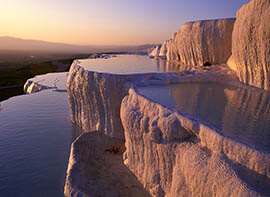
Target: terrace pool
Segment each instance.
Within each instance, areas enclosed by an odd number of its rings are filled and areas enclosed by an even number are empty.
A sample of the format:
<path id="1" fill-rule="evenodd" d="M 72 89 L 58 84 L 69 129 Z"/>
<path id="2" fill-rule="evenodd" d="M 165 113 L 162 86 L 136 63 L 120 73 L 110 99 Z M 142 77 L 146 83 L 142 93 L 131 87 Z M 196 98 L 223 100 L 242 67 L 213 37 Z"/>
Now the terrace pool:
<path id="1" fill-rule="evenodd" d="M 151 86 L 138 88 L 139 93 L 154 101 L 159 103 L 167 107 L 173 108 L 180 112 L 201 122 L 215 129 L 222 134 L 260 150 L 270 152 L 270 92 L 248 89 L 213 83 L 181 83 L 167 86 Z"/>

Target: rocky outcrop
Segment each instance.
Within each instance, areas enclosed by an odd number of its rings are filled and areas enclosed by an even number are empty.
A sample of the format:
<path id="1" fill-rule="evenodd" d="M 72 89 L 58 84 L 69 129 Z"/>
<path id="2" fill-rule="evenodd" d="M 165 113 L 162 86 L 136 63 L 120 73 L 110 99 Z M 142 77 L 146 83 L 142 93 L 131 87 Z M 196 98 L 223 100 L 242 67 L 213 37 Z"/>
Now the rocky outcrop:
<path id="1" fill-rule="evenodd" d="M 237 13 L 237 18 L 234 27 L 232 39 L 232 56 L 228 62 L 228 64 L 232 69 L 236 70 L 238 76 L 241 81 L 247 84 L 268 90 L 270 89 L 269 81 L 270 79 L 270 30 L 269 22 L 270 18 L 270 2 L 267 0 L 253 0 L 241 7 Z"/>
<path id="2" fill-rule="evenodd" d="M 122 154 L 124 150 L 124 142 L 118 139 L 112 138 L 106 135 L 96 131 L 96 132 L 87 133 L 83 134 L 72 143 L 71 150 L 67 172 L 65 188 L 65 196 L 79 197 L 96 196 L 108 197 L 125 196 L 129 196 L 134 197 L 138 196 L 143 197 L 149 197 L 149 195 L 135 177 L 122 162 Z"/>
<path id="3" fill-rule="evenodd" d="M 158 57 L 164 59 L 166 59 L 168 55 L 168 53 L 170 53 L 171 46 L 172 42 L 172 40 L 168 40 L 164 41 L 161 45 L 157 45 L 149 54 L 149 57 L 153 58 L 157 58 Z"/>
<path id="4" fill-rule="evenodd" d="M 157 47 L 156 45 L 150 53 L 149 52 L 149 57 L 154 58 L 154 57 L 158 57 L 160 52 L 161 45 L 157 45 Z"/>
<path id="5" fill-rule="evenodd" d="M 183 82 L 210 82 L 237 83 L 232 76 L 233 71 L 225 65 L 206 68 L 191 68 L 194 70 L 172 73 L 157 73 L 117 75 L 86 70 L 80 65 L 79 61 L 75 61 L 71 67 L 67 82 L 72 121 L 87 131 L 98 131 L 97 136 L 103 135 L 103 137 L 92 137 L 97 134 L 84 135 L 74 144 L 71 153 L 66 186 L 67 195 L 88 195 L 95 190 L 98 195 L 103 186 L 101 182 L 97 184 L 90 181 L 96 176 L 86 163 L 93 163 L 98 166 L 91 158 L 97 158 L 96 153 L 104 149 L 99 144 L 115 145 L 111 144 L 114 137 L 125 141 L 126 150 L 124 154 L 124 161 L 127 166 L 152 196 L 178 196 L 184 193 L 195 196 L 201 193 L 207 195 L 254 196 L 259 196 L 258 192 L 251 189 L 254 185 L 254 181 L 249 182 L 245 179 L 260 181 L 259 177 L 270 177 L 270 159 L 268 154 L 259 152 L 223 136 L 204 125 L 183 116 L 175 111 L 168 109 L 141 96 L 135 90 L 135 86 L 162 85 Z M 90 174 L 87 179 L 82 178 L 88 169 Z M 165 64 L 163 69 L 168 69 L 169 65 Z M 78 187 L 83 184 L 83 188 Z"/>
<path id="6" fill-rule="evenodd" d="M 39 85 L 41 84 L 35 83 L 35 82 L 31 80 L 27 80 L 25 84 L 24 85 L 24 93 L 29 94 L 35 93 L 45 89 L 47 89 L 50 87 Z"/>
<path id="7" fill-rule="evenodd" d="M 38 92 L 44 90 L 48 89 L 52 89 L 55 91 L 66 91 L 66 85 L 67 73 L 65 72 L 61 72 L 57 73 L 50 73 L 43 75 L 38 75 L 33 78 L 27 80 L 25 84 L 24 85 L 24 91 L 26 94 L 30 94 Z"/>
<path id="8" fill-rule="evenodd" d="M 256 151 L 244 145 L 218 134 L 217 132 L 198 122 L 183 116 L 176 112 L 164 107 L 145 98 L 138 94 L 135 90 L 131 89 L 128 96 L 123 99 L 121 107 L 121 118 L 125 131 L 126 143 L 125 141 L 126 150 L 124 154 L 124 162 L 148 191 L 153 196 L 210 196 L 261 196 L 261 193 L 268 194 L 269 190 L 265 187 L 258 193 L 259 188 L 258 185 L 262 184 L 266 185 L 269 183 L 270 171 L 269 165 L 270 161 L 270 155 Z M 269 177 L 261 180 L 261 177 Z"/>
<path id="9" fill-rule="evenodd" d="M 67 88 L 68 92 L 71 115 L 71 120 L 79 126 L 85 131 L 90 131 L 95 130 L 103 132 L 109 136 L 124 139 L 122 125 L 120 119 L 120 113 L 119 111 L 122 98 L 126 95 L 127 90 L 125 86 L 126 76 L 116 75 L 111 74 L 94 72 L 86 70 L 77 64 L 76 60 L 72 65 L 70 69 L 69 75 L 67 81 Z"/>
<path id="10" fill-rule="evenodd" d="M 91 131 L 95 130 L 103 132 L 109 136 L 124 139 L 124 132 L 120 118 L 120 108 L 122 99 L 128 94 L 128 89 L 135 85 L 145 86 L 150 85 L 165 85 L 171 83 L 195 81 L 216 81 L 223 80 L 229 82 L 233 82 L 232 78 L 227 76 L 229 76 L 228 71 L 221 66 L 217 68 L 212 66 L 209 70 L 191 68 L 193 71 L 183 71 L 189 69 L 191 67 L 182 67 L 180 64 L 178 68 L 172 68 L 172 64 L 164 65 L 164 71 L 168 71 L 172 69 L 176 71 L 182 71 L 184 72 L 166 73 L 156 73 L 134 74 L 119 75 L 115 74 L 101 73 L 84 69 L 81 65 L 79 61 L 74 61 L 71 67 L 67 80 L 67 89 L 70 107 L 71 120 L 85 131 Z"/>
<path id="11" fill-rule="evenodd" d="M 71 67 L 67 81 L 67 86 L 70 108 L 71 120 L 79 126 L 86 132 L 96 130 L 104 133 L 109 136 L 124 139 L 124 133 L 120 118 L 120 107 L 122 99 L 128 93 L 128 89 L 135 84 L 138 83 L 145 85 L 153 83 L 166 84 L 170 81 L 177 81 L 181 74 L 176 73 L 167 75 L 159 73 L 145 74 L 129 74 L 123 75 L 102 73 L 86 70 L 82 67 L 78 61 L 74 61 Z"/>
<path id="12" fill-rule="evenodd" d="M 229 58 L 231 54 L 231 47 L 232 33 L 235 19 L 219 19 L 215 20 L 210 20 L 191 22 L 184 24 L 178 32 L 174 35 L 172 40 L 172 44 L 167 55 L 167 60 L 175 60 L 179 61 L 183 64 L 188 65 L 193 65 L 202 66 L 205 64 L 221 64 L 226 63 Z"/>
<path id="13" fill-rule="evenodd" d="M 167 57 L 167 55 L 169 51 L 170 45 L 171 47 L 172 40 L 168 40 L 164 42 L 163 43 L 161 46 L 159 53 L 159 57 L 162 57 L 160 58 L 166 59 Z"/>

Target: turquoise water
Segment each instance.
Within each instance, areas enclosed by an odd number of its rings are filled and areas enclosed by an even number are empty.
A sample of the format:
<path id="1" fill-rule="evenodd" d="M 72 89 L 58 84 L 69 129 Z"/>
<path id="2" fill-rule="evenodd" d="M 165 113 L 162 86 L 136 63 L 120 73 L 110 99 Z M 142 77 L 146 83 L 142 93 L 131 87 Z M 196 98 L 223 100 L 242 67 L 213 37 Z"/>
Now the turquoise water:
<path id="1" fill-rule="evenodd" d="M 182 113 L 216 129 L 222 134 L 260 150 L 270 152 L 270 93 L 265 91 L 257 91 L 249 89 L 245 89 L 231 86 L 211 83 L 183 83 L 166 86 L 153 86 L 141 88 L 138 89 L 140 93 L 154 101 L 158 102 L 165 106 L 175 109 Z"/>

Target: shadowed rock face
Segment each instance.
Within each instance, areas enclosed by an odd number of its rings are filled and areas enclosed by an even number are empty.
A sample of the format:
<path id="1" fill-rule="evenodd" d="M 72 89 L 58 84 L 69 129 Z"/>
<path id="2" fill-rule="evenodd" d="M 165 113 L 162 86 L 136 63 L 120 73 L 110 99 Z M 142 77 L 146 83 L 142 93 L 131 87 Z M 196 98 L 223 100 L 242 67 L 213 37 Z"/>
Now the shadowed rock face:
<path id="1" fill-rule="evenodd" d="M 231 45 L 232 33 L 235 19 L 219 19 L 217 20 L 210 20 L 191 22 L 184 24 L 180 30 L 174 35 L 172 40 L 172 44 L 169 49 L 167 55 L 167 60 L 177 60 L 184 64 L 190 65 L 194 65 L 203 66 L 207 62 L 214 64 L 221 64 L 226 63 L 229 58 L 231 54 Z"/>
<path id="2" fill-rule="evenodd" d="M 105 133 L 106 135 L 122 139 L 124 138 L 122 125 L 119 117 L 120 117 L 119 111 L 122 98 L 124 97 L 126 93 L 124 81 L 126 80 L 126 77 L 101 73 L 93 72 L 85 70 L 79 66 L 73 65 L 70 70 L 70 74 L 67 81 L 67 89 L 69 97 L 71 120 L 79 126 L 85 131 L 97 130 Z"/>
<path id="3" fill-rule="evenodd" d="M 269 24 L 270 16 L 270 1 L 266 0 L 253 0 L 243 6 L 237 13 L 237 17 L 234 28 L 233 32 L 232 41 L 232 56 L 228 62 L 228 64 L 232 69 L 236 70 L 238 76 L 241 81 L 247 84 L 261 88 L 269 90 L 269 86 L 270 74 L 269 70 L 270 58 L 270 28 Z"/>

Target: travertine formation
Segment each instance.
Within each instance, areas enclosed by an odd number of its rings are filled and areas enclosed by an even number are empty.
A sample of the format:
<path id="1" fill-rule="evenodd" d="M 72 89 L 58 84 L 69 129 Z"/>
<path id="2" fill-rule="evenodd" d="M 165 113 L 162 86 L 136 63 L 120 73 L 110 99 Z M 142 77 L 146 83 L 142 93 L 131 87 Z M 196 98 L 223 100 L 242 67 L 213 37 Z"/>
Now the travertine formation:
<path id="1" fill-rule="evenodd" d="M 90 133 L 86 133 L 77 138 L 72 144 L 67 172 L 65 188 L 65 196 L 80 197 L 96 197 L 100 196 L 105 197 L 129 196 L 132 197 L 149 197 L 149 195 L 135 177 L 122 162 L 122 154 L 124 150 L 124 142 L 118 139 L 112 138 L 100 132 L 92 132 Z"/>
<path id="2" fill-rule="evenodd" d="M 234 27 L 232 39 L 232 56 L 228 62 L 228 64 L 232 69 L 236 70 L 238 76 L 241 81 L 247 84 L 268 90 L 270 89 L 269 81 L 270 79 L 270 28 L 269 24 L 270 16 L 270 0 L 253 0 L 243 6 L 237 13 L 237 18 Z"/>
<path id="3" fill-rule="evenodd" d="M 50 73 L 43 75 L 38 75 L 33 78 L 27 80 L 24 85 L 24 91 L 26 94 L 30 94 L 38 92 L 44 90 L 48 89 L 52 89 L 55 91 L 66 91 L 66 82 L 67 74 L 69 73 L 58 72 L 60 73 Z"/>
<path id="4" fill-rule="evenodd" d="M 127 91 L 125 86 L 126 76 L 114 75 L 103 73 L 93 72 L 86 70 L 78 65 L 75 61 L 71 66 L 67 82 L 67 88 L 69 97 L 69 101 L 71 109 L 71 120 L 79 126 L 85 131 L 91 131 L 95 130 L 103 132 L 109 136 L 124 139 L 122 124 L 121 125 L 119 110 L 122 98 L 125 96 Z"/>
<path id="5" fill-rule="evenodd" d="M 109 136 L 124 139 L 124 133 L 120 118 L 120 107 L 123 97 L 127 95 L 129 88 L 137 84 L 142 86 L 151 85 L 165 85 L 171 83 L 194 81 L 218 81 L 223 79 L 226 81 L 231 82 L 228 72 L 224 67 L 211 67 L 207 73 L 204 69 L 193 70 L 194 68 L 186 67 L 182 68 L 181 66 L 174 71 L 180 71 L 188 69 L 192 69 L 193 71 L 189 71 L 170 73 L 162 73 L 130 74 L 122 75 L 102 73 L 86 70 L 82 67 L 78 61 L 74 61 L 70 69 L 69 75 L 67 79 L 67 88 L 69 99 L 71 120 L 79 126 L 86 132 L 95 130 L 103 132 Z"/>
<path id="6" fill-rule="evenodd" d="M 166 108 L 139 95 L 133 87 L 140 86 L 170 84 L 170 83 L 208 81 L 216 82 L 237 83 L 233 77 L 230 69 L 226 66 L 213 66 L 206 69 L 197 69 L 175 73 L 130 74 L 122 75 L 99 73 L 86 70 L 75 62 L 71 68 L 68 80 L 68 89 L 72 120 L 87 131 L 99 130 L 100 135 L 125 139 L 126 151 L 123 158 L 125 163 L 152 196 L 178 196 L 183 194 L 195 196 L 199 194 L 222 196 L 222 194 L 233 196 L 259 196 L 260 189 L 252 190 L 255 180 L 262 185 L 266 185 L 270 175 L 270 160 L 269 155 L 255 150 L 221 135 L 204 125 Z M 87 180 L 93 180 L 96 174 L 90 174 L 85 182 L 81 183 L 75 180 L 77 176 L 83 177 L 82 173 L 75 169 L 87 169 L 80 166 L 82 161 L 86 163 L 93 161 L 83 157 L 93 148 L 79 149 L 71 154 L 66 186 L 68 195 L 86 193 L 98 185 L 88 186 Z M 85 147 L 93 143 L 94 138 L 83 137 L 79 140 L 84 142 Z M 267 177 L 265 181 L 259 177 Z M 78 189 L 77 185 L 85 185 Z M 76 141 L 73 146 L 80 143 Z M 121 120 L 120 117 L 120 105 L 121 107 Z M 247 176 L 241 174 L 252 174 Z"/>
<path id="7" fill-rule="evenodd" d="M 48 87 L 40 85 L 41 84 L 35 83 L 35 82 L 31 80 L 27 80 L 25 84 L 24 85 L 24 91 L 26 94 L 30 94 L 38 92 L 45 89 L 48 89 Z"/>
<path id="8" fill-rule="evenodd" d="M 128 96 L 123 99 L 121 107 L 121 119 L 125 130 L 126 146 L 126 151 L 124 154 L 124 162 L 149 192 L 153 196 L 228 196 L 261 196 L 257 191 L 260 190 L 259 185 L 266 185 L 269 183 L 270 171 L 270 155 L 256 151 L 244 145 L 238 143 L 217 133 L 217 132 L 198 122 L 183 116 L 178 113 L 152 102 L 138 94 L 135 90 L 131 89 Z M 270 191 L 265 187 L 260 192 L 265 194 Z M 268 177 L 263 179 L 261 177 Z"/>
<path id="9" fill-rule="evenodd" d="M 223 19 L 192 22 L 184 24 L 171 40 L 166 41 L 161 45 L 156 46 L 149 56 L 165 58 L 178 61 L 182 65 L 199 65 L 222 64 L 227 63 L 231 69 L 226 65 L 198 69 L 190 66 L 191 71 L 173 73 L 137 74 L 124 75 L 108 74 L 85 70 L 75 61 L 72 65 L 68 79 L 68 89 L 72 120 L 86 131 L 98 130 L 98 134 L 88 134 L 78 139 L 73 145 L 71 153 L 66 186 L 66 195 L 84 195 L 89 196 L 92 191 L 101 194 L 102 182 L 93 184 L 96 175 L 86 163 L 91 162 L 99 166 L 92 158 L 97 158 L 97 152 L 101 152 L 102 148 L 99 143 L 104 142 L 105 146 L 116 143 L 115 138 L 125 140 L 124 163 L 137 178 L 150 195 L 158 197 L 169 196 L 266 196 L 270 195 L 270 156 L 269 152 L 260 151 L 248 145 L 224 136 L 217 131 L 187 116 L 149 100 L 137 92 L 136 86 L 157 85 L 184 82 L 190 82 L 209 81 L 223 83 L 239 84 L 235 79 L 234 71 L 236 71 L 239 79 L 244 83 L 269 90 L 270 34 L 270 27 L 267 19 L 270 19 L 270 2 L 266 0 L 253 0 L 240 9 L 237 15 L 237 19 Z M 225 96 L 246 98 L 244 103 L 236 103 L 232 107 L 229 103 L 227 108 L 234 107 L 243 107 L 250 111 L 249 105 L 255 105 L 259 108 L 268 105 L 266 97 L 260 92 L 251 95 L 239 90 L 239 95 L 234 95 L 228 90 L 224 90 Z M 232 118 L 224 117 L 224 121 L 228 126 Z M 160 66 L 165 70 L 171 67 L 169 63 Z M 82 169 L 89 174 L 83 175 Z M 104 138 L 104 134 L 113 138 Z M 258 103 L 252 103 L 259 99 Z M 105 173 L 109 170 L 104 168 Z M 114 192 L 113 187 L 109 190 Z M 256 110 L 252 113 L 257 114 Z"/>
<path id="10" fill-rule="evenodd" d="M 218 19 L 216 20 L 210 20 L 191 22 L 184 24 L 178 32 L 174 34 L 172 39 L 164 42 L 161 46 L 159 45 L 148 55 L 151 57 L 157 57 L 166 58 L 169 60 L 176 60 L 180 62 L 185 65 L 193 65 L 202 66 L 206 64 L 225 64 L 231 55 L 232 33 L 235 19 Z"/>
<path id="11" fill-rule="evenodd" d="M 158 57 L 161 58 L 166 59 L 169 53 L 171 48 L 172 41 L 171 39 L 169 40 L 164 41 L 161 45 L 158 45 L 150 52 L 149 57 L 154 58 L 154 57 Z"/>
<path id="12" fill-rule="evenodd" d="M 210 20 L 191 22 L 184 24 L 180 30 L 176 34 L 173 39 L 172 44 L 175 49 L 173 53 L 169 53 L 167 57 L 168 60 L 177 60 L 184 64 L 191 65 L 196 65 L 201 66 L 207 63 L 216 64 L 221 64 L 226 63 L 229 58 L 231 54 L 231 45 L 232 33 L 235 19 L 219 19 L 217 20 Z"/>
<path id="13" fill-rule="evenodd" d="M 159 52 L 160 52 L 161 45 L 157 45 L 157 47 L 156 45 L 150 53 L 149 52 L 149 57 L 153 57 L 151 58 L 158 57 L 159 56 Z"/>

